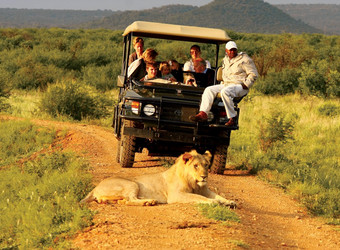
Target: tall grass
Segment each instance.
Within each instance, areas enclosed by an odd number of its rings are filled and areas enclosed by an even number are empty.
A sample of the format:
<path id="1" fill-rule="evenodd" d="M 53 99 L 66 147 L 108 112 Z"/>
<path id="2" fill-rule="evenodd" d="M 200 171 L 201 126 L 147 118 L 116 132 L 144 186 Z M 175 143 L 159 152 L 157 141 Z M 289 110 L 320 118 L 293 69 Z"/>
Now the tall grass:
<path id="1" fill-rule="evenodd" d="M 64 247 L 69 247 L 66 239 L 74 232 L 91 223 L 92 214 L 89 209 L 78 206 L 78 201 L 89 191 L 91 180 L 85 170 L 89 166 L 82 160 L 70 153 L 54 152 L 47 154 L 41 154 L 33 160 L 27 160 L 18 164 L 17 159 L 27 157 L 27 150 L 17 150 L 18 156 L 6 161 L 7 165 L 1 170 L 0 179 L 0 249 L 34 249 Z M 30 146 L 29 154 L 51 140 L 45 140 L 48 133 L 39 133 L 40 128 L 36 128 L 27 122 L 2 122 L 1 127 L 4 123 L 8 126 L 13 125 L 17 139 L 13 141 L 13 147 L 2 147 L 2 151 L 12 154 L 12 148 L 20 148 L 23 143 Z M 27 131 L 36 131 L 36 137 L 27 136 Z M 2 132 L 0 136 L 2 142 L 7 140 Z M 49 138 L 53 138 L 54 134 L 53 130 Z"/>
<path id="2" fill-rule="evenodd" d="M 17 161 L 23 158 L 26 158 L 33 154 L 33 153 L 42 149 L 46 146 L 50 145 L 55 137 L 55 131 L 49 129 L 43 128 L 39 128 L 35 126 L 28 121 L 0 121 L 0 167 L 5 165 L 12 164 Z"/>
<path id="3" fill-rule="evenodd" d="M 247 99 L 240 103 L 241 115 L 239 124 L 241 129 L 232 133 L 231 144 L 229 154 L 229 164 L 237 167 L 245 164 L 261 177 L 286 189 L 304 204 L 312 213 L 333 218 L 340 218 L 340 148 L 340 118 L 339 114 L 340 104 L 339 99 L 327 100 L 311 96 L 305 97 L 294 95 L 270 97 L 266 96 L 257 96 L 253 93 Z M 283 130 L 287 121 L 290 125 L 287 134 L 290 140 L 277 140 L 265 150 L 260 146 L 264 135 L 260 132 L 265 129 L 273 134 Z M 265 122 L 272 120 L 277 113 L 282 114 L 286 123 Z M 281 126 L 281 130 L 277 128 Z"/>
<path id="4" fill-rule="evenodd" d="M 58 114 L 54 114 L 52 115 L 45 112 L 41 112 L 40 105 L 42 98 L 44 98 L 45 92 L 43 92 L 36 90 L 25 91 L 21 90 L 13 90 L 10 97 L 8 99 L 4 99 L 3 103 L 10 107 L 4 110 L 0 110 L 2 114 L 26 118 L 35 118 L 48 119 L 62 121 L 74 121 L 74 119 L 68 115 Z M 114 89 L 100 94 L 106 97 L 106 99 L 110 100 L 108 106 L 106 106 L 109 115 L 104 115 L 96 119 L 92 117 L 84 117 L 80 122 L 89 124 L 100 125 L 106 127 L 110 127 L 112 124 L 112 117 L 114 102 L 118 94 L 119 90 L 118 89 Z M 101 105 L 103 105 L 108 102 L 106 102 Z"/>

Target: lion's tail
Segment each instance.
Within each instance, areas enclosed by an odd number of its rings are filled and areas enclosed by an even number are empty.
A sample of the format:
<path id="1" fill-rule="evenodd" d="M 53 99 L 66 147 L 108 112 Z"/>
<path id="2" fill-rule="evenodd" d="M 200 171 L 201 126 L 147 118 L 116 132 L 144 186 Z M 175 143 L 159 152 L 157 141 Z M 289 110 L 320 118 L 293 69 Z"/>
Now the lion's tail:
<path id="1" fill-rule="evenodd" d="M 93 189 L 86 197 L 79 202 L 81 204 L 87 203 L 91 202 L 95 200 L 95 197 L 93 195 Z"/>

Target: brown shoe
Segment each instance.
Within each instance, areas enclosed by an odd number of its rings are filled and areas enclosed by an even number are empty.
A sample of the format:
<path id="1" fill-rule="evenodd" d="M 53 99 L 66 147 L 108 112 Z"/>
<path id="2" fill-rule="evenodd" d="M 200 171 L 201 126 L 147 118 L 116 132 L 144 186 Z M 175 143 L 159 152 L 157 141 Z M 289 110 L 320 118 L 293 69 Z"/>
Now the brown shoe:
<path id="1" fill-rule="evenodd" d="M 236 123 L 235 118 L 230 118 L 228 122 L 224 124 L 226 125 L 224 126 L 232 127 L 236 125 Z"/>
<path id="2" fill-rule="evenodd" d="M 189 117 L 190 120 L 196 122 L 202 122 L 207 121 L 208 117 L 208 116 L 205 112 L 201 111 L 196 115 L 193 115 Z"/>

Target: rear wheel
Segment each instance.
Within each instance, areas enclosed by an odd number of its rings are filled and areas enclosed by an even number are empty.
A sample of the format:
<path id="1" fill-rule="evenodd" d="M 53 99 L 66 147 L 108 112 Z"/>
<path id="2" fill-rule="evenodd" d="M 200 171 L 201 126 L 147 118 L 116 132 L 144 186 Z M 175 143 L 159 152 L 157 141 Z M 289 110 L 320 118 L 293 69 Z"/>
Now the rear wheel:
<path id="1" fill-rule="evenodd" d="M 218 174 L 223 174 L 225 169 L 227 157 L 228 145 L 221 145 L 217 146 L 215 151 L 213 157 L 212 163 L 210 169 L 211 173 Z"/>
<path id="2" fill-rule="evenodd" d="M 117 152 L 119 152 L 119 158 L 117 157 L 122 168 L 129 168 L 133 166 L 135 156 L 136 148 L 136 137 L 134 136 L 124 135 L 124 129 L 127 127 L 134 127 L 134 122 L 129 120 L 124 120 L 123 123 L 122 134 L 121 139 L 118 143 L 119 149 L 117 149 Z"/>
<path id="3" fill-rule="evenodd" d="M 120 155 L 121 143 L 121 139 L 117 140 L 117 147 L 116 158 L 116 162 L 119 163 L 120 163 Z"/>

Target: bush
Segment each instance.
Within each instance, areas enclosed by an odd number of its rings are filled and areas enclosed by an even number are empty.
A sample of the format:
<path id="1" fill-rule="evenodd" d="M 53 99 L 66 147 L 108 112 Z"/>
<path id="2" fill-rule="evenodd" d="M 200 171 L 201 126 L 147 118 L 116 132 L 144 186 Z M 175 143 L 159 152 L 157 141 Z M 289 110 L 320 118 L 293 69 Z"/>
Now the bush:
<path id="1" fill-rule="evenodd" d="M 84 118 L 89 118 L 96 119 L 107 116 L 109 113 L 107 106 L 111 104 L 109 100 L 96 91 L 96 89 L 92 87 L 87 85 L 83 85 L 74 81 L 66 81 L 49 86 L 46 92 L 43 96 L 40 103 L 40 109 L 56 118 L 59 115 L 65 115 L 70 117 L 76 120 L 81 120 Z"/>
<path id="2" fill-rule="evenodd" d="M 302 93 L 307 94 L 315 95 L 324 97 L 331 96 L 335 96 L 340 97 L 340 73 L 335 70 L 331 70 L 329 65 L 326 60 L 312 60 L 311 64 L 307 63 L 303 64 L 301 68 L 301 76 L 299 79 L 299 87 Z"/>
<path id="3" fill-rule="evenodd" d="M 320 105 L 317 110 L 318 110 L 318 113 L 323 116 L 327 116 L 334 117 L 340 114 L 340 107 L 338 105 L 330 103 L 327 103 Z"/>
<path id="4" fill-rule="evenodd" d="M 270 148 L 277 142 L 286 143 L 288 140 L 293 139 L 292 133 L 294 129 L 294 121 L 286 117 L 283 113 L 278 111 L 274 111 L 269 117 L 264 119 L 266 123 L 260 123 L 260 132 L 259 136 L 260 146 L 261 150 L 266 151 Z"/>
<path id="5" fill-rule="evenodd" d="M 116 79 L 113 79 L 114 75 L 118 75 L 118 72 L 113 72 L 111 65 L 97 67 L 92 65 L 90 66 L 83 67 L 82 71 L 83 75 L 83 81 L 87 84 L 96 87 L 97 90 L 103 91 L 107 91 L 113 89 L 115 86 L 114 81 Z"/>
<path id="6" fill-rule="evenodd" d="M 279 72 L 269 72 L 265 78 L 261 79 L 258 80 L 254 85 L 257 90 L 264 94 L 271 95 L 277 95 L 275 94 L 284 95 L 289 93 L 293 93 L 297 90 L 299 83 L 298 78 L 300 77 L 300 73 L 293 69 L 284 69 L 283 71 Z"/>

